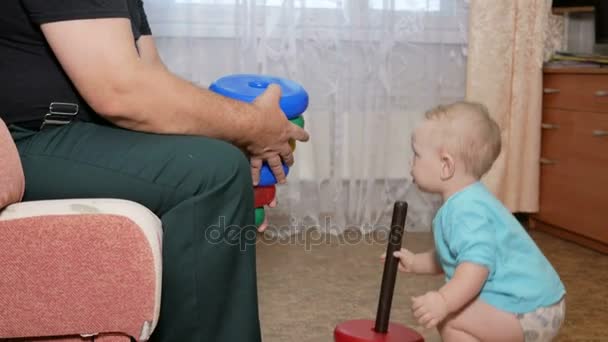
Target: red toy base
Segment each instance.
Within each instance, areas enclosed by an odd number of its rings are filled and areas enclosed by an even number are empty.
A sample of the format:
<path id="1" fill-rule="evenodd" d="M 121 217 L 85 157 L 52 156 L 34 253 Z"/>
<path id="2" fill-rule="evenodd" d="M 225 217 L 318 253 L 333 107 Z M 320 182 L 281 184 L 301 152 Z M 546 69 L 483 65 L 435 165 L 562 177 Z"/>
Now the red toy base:
<path id="1" fill-rule="evenodd" d="M 341 323 L 337 326 L 334 332 L 334 338 L 335 342 L 424 342 L 424 338 L 417 332 L 402 325 L 394 323 L 389 323 L 388 332 L 386 333 L 378 333 L 374 331 L 375 321 L 369 320 L 352 320 Z"/>

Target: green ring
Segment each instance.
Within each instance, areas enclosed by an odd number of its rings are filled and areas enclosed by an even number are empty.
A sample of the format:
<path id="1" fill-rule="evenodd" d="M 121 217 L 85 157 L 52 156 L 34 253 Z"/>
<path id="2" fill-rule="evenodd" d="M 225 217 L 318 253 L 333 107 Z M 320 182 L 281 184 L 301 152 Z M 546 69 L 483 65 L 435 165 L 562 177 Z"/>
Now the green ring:
<path id="1" fill-rule="evenodd" d="M 290 122 L 304 129 L 305 123 L 303 116 L 298 116 L 298 117 L 291 119 Z"/>
<path id="2" fill-rule="evenodd" d="M 259 227 L 263 222 L 265 218 L 265 209 L 262 207 L 258 208 L 255 208 L 255 223 L 256 227 Z"/>

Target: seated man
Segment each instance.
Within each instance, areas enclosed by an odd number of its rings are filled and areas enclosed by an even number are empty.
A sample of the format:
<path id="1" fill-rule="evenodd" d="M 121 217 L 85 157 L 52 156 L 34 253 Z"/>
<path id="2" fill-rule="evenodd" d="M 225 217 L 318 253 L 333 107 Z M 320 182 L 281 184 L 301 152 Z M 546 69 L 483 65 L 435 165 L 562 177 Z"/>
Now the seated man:
<path id="1" fill-rule="evenodd" d="M 181 342 L 202 341 L 227 342 L 260 340 L 255 265 L 252 179 L 256 184 L 262 162 L 268 162 L 280 183 L 286 182 L 280 162 L 294 163 L 288 139 L 307 141 L 308 133 L 286 120 L 278 105 L 280 89 L 273 85 L 252 104 L 235 101 L 194 86 L 170 73 L 159 59 L 140 0 L 10 0 L 0 2 L 0 111 L 18 147 L 26 177 L 25 200 L 92 197 L 120 198 L 136 201 L 146 206 L 161 218 L 164 230 L 162 299 L 160 319 L 152 340 Z M 69 124 L 55 125 L 44 118 L 49 111 L 77 114 L 47 117 Z"/>

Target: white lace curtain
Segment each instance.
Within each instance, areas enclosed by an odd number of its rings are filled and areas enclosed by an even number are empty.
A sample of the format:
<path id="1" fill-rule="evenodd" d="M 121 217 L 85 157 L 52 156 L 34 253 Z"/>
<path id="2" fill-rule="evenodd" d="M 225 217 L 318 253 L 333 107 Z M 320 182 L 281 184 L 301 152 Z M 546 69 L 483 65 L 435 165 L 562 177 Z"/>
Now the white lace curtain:
<path id="1" fill-rule="evenodd" d="M 234 73 L 259 73 L 289 78 L 302 84 L 309 91 L 310 105 L 304 116 L 312 140 L 295 148 L 296 164 L 289 173 L 287 185 L 278 187 L 279 207 L 269 210 L 270 224 L 282 231 L 295 232 L 312 226 L 337 233 L 353 226 L 367 232 L 389 226 L 394 200 L 407 200 L 410 206 L 407 224 L 408 230 L 427 230 L 438 205 L 438 198 L 420 193 L 412 183 L 410 173 L 410 133 L 426 109 L 436 105 L 464 98 L 465 84 L 468 6 L 465 0 L 166 0 L 145 0 L 145 6 L 162 58 L 171 70 L 204 88 L 217 78 Z"/>

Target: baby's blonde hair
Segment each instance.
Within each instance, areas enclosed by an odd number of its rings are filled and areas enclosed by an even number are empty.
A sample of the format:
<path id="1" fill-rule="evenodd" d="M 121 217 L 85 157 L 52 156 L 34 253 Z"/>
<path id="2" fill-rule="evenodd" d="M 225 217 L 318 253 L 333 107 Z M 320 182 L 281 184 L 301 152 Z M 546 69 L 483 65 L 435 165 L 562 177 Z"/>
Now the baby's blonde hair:
<path id="1" fill-rule="evenodd" d="M 436 136 L 441 147 L 449 153 L 458 157 L 463 161 L 466 172 L 480 179 L 489 170 L 501 151 L 501 135 L 499 126 L 490 116 L 487 108 L 483 104 L 463 101 L 447 105 L 440 105 L 426 112 L 424 117 L 429 121 L 439 123 L 440 134 Z"/>

